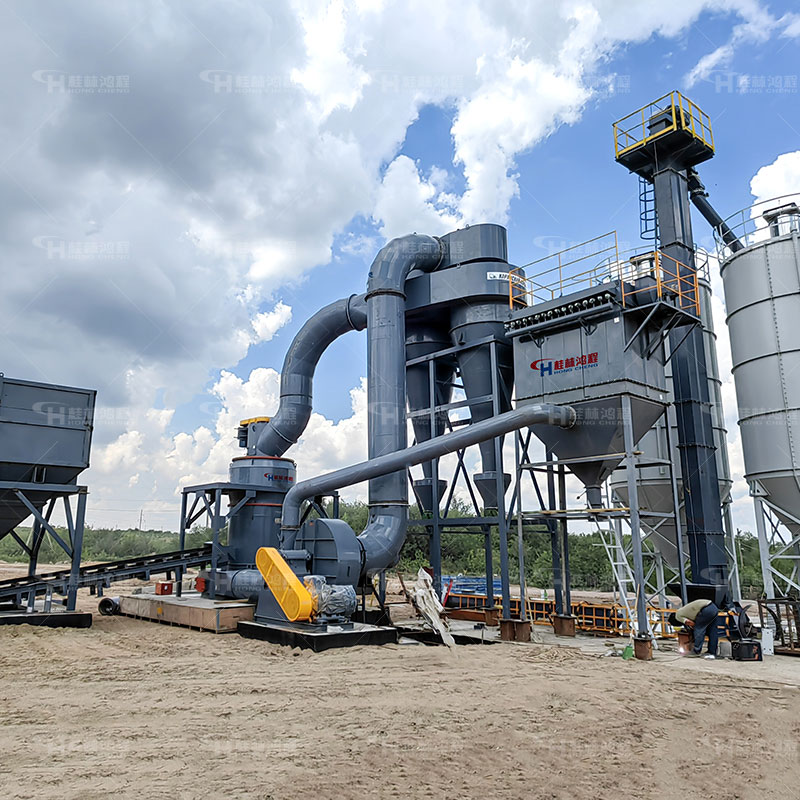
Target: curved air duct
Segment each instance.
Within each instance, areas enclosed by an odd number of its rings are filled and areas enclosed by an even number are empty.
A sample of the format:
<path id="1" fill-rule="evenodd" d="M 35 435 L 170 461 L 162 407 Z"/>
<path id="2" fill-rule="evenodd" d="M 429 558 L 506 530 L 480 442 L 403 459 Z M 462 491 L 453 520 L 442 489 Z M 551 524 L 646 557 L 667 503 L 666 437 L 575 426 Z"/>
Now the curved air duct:
<path id="1" fill-rule="evenodd" d="M 300 521 L 302 504 L 306 499 L 367 480 L 373 480 L 381 476 L 399 476 L 406 480 L 405 468 L 449 454 L 459 449 L 501 436 L 521 428 L 536 424 L 545 424 L 568 428 L 575 424 L 576 412 L 572 407 L 547 404 L 533 404 L 523 406 L 483 421 L 466 426 L 457 431 L 436 437 L 417 445 L 385 454 L 360 463 L 298 483 L 286 494 L 282 510 L 283 550 L 292 549 Z M 398 521 L 389 530 L 388 523 L 382 520 L 375 524 L 372 520 L 359 538 L 365 557 L 362 567 L 362 574 L 368 574 L 392 566 L 397 560 L 405 538 L 408 506 L 404 506 L 405 515 L 390 515 L 390 519 Z M 378 515 L 385 514 L 386 510 L 378 510 Z"/>
<path id="2" fill-rule="evenodd" d="M 263 454 L 269 456 L 282 456 L 290 446 L 296 443 L 306 427 L 312 411 L 312 392 L 314 371 L 320 358 L 329 345 L 340 336 L 352 330 L 363 330 L 367 324 L 365 294 L 338 300 L 321 309 L 308 320 L 295 337 L 284 360 L 281 376 L 280 399 L 279 410 L 262 431 L 256 448 Z"/>
<path id="3" fill-rule="evenodd" d="M 367 284 L 368 390 L 368 458 L 372 460 L 407 449 L 406 394 L 405 280 L 412 269 L 431 272 L 441 263 L 443 255 L 442 244 L 436 237 L 412 234 L 394 239 L 381 249 L 372 264 Z M 408 518 L 408 483 L 405 468 L 388 474 L 378 473 L 369 483 L 369 517 L 367 526 L 358 538 L 362 551 L 362 572 L 381 569 L 395 562 L 394 552 L 405 540 Z"/>

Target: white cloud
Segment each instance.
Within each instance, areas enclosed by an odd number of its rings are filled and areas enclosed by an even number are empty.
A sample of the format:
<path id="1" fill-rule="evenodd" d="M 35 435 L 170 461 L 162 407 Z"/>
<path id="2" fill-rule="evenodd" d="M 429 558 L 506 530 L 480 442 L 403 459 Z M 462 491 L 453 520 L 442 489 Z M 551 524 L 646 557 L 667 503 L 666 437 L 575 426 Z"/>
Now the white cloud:
<path id="1" fill-rule="evenodd" d="M 785 195 L 795 195 L 795 201 L 800 195 L 800 150 L 782 154 L 777 157 L 774 162 L 759 169 L 750 181 L 750 189 L 757 202 L 762 202 Z"/>
<path id="2" fill-rule="evenodd" d="M 292 308 L 281 301 L 277 303 L 273 309 L 269 312 L 263 312 L 256 315 L 252 321 L 252 326 L 255 333 L 255 342 L 263 342 L 270 341 L 281 327 L 287 324 L 292 319 Z"/>
<path id="3" fill-rule="evenodd" d="M 434 172 L 427 180 L 421 176 L 417 165 L 407 156 L 402 155 L 394 159 L 387 169 L 378 191 L 372 216 L 381 223 L 380 232 L 388 239 L 411 232 L 429 233 L 433 235 L 441 235 L 458 227 L 460 221 L 452 207 L 452 197 L 439 190 L 442 180 L 441 171 Z"/>
<path id="4" fill-rule="evenodd" d="M 758 22 L 791 36 L 795 23 L 788 18 L 776 28 L 751 1 L 693 0 L 678 4 L 577 0 L 555 3 L 432 3 L 422 0 L 242 2 L 223 15 L 217 3 L 200 0 L 179 11 L 162 2 L 54 4 L 47 14 L 33 14 L 28 3 L 11 0 L 1 29 L 8 66 L 0 98 L 14 113 L 0 121 L 6 148 L 6 179 L 0 185 L 0 258 L 11 265 L 0 298 L 0 316 L 5 324 L 4 371 L 34 379 L 98 387 L 101 413 L 95 433 L 95 496 L 107 503 L 131 493 L 155 505 L 172 503 L 178 481 L 225 473 L 237 415 L 263 413 L 277 402 L 277 374 L 255 371 L 245 382 L 224 371 L 211 391 L 223 408 L 179 424 L 192 432 L 169 437 L 165 413 L 151 414 L 156 405 L 176 410 L 205 390 L 211 374 L 237 366 L 254 343 L 268 341 L 290 317 L 279 291 L 329 263 L 338 236 L 346 253 L 367 252 L 376 242 L 370 230 L 358 242 L 340 234 L 357 217 L 376 220 L 384 237 L 416 230 L 440 233 L 463 223 L 505 220 L 521 186 L 515 159 L 565 124 L 573 124 L 593 98 L 597 74 L 621 45 L 680 34 L 707 9 L 739 21 L 731 41 L 755 40 Z M 426 170 L 397 151 L 426 103 L 453 109 L 451 163 Z M 327 468 L 321 442 L 354 459 L 360 430 L 356 409 L 350 423 L 311 418 L 320 441 L 302 445 L 312 468 Z M 129 92 L 71 92 L 69 80 L 85 75 L 127 75 Z M 51 68 L 53 84 L 31 77 Z M 451 188 L 463 179 L 466 189 L 461 195 Z"/>

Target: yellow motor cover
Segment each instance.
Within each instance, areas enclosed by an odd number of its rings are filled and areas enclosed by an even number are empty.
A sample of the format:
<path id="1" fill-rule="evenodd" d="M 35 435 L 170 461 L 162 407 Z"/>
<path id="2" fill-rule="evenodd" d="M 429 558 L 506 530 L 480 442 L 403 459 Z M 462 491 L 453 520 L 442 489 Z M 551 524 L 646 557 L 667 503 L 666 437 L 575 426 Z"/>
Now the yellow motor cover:
<path id="1" fill-rule="evenodd" d="M 261 547 L 256 554 L 256 565 L 263 578 L 289 621 L 306 621 L 310 619 L 312 614 L 312 597 L 310 593 L 292 570 L 276 548 L 270 547 Z"/>

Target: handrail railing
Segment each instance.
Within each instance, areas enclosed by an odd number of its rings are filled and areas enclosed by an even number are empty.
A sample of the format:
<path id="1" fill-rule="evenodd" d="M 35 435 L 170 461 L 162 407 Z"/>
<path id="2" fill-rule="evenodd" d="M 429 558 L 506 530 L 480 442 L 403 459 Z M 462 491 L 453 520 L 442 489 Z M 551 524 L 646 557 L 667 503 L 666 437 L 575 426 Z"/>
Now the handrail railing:
<path id="1" fill-rule="evenodd" d="M 724 222 L 737 238 L 744 248 L 774 237 L 794 233 L 800 233 L 800 193 L 795 194 L 783 195 L 757 202 L 738 211 L 726 218 Z M 722 260 L 726 259 L 734 252 L 717 228 L 713 230 L 718 256 Z"/>
<path id="2" fill-rule="evenodd" d="M 616 230 L 524 265 L 528 270 L 533 266 L 554 264 L 530 277 L 522 273 L 522 267 L 511 269 L 509 273 L 509 305 L 512 310 L 535 305 L 584 289 L 609 283 L 621 283 L 622 307 L 633 305 L 641 294 L 654 292 L 658 300 L 672 299 L 682 309 L 699 315 L 699 301 L 698 278 L 708 276 L 707 260 L 693 270 L 683 263 L 659 250 L 629 251 L 619 254 Z M 590 259 L 594 262 L 590 268 L 575 268 Z M 594 251 L 579 256 L 575 254 L 588 246 Z"/>
<path id="3" fill-rule="evenodd" d="M 509 304 L 512 309 L 547 301 L 563 294 L 571 292 L 592 284 L 592 278 L 598 270 L 596 260 L 618 259 L 619 255 L 617 233 L 615 230 L 548 255 L 517 268 L 512 268 L 509 273 Z M 521 270 L 530 271 L 531 267 L 541 270 L 532 277 L 527 277 Z M 592 267 L 585 268 L 586 261 L 592 263 Z"/>
<path id="4" fill-rule="evenodd" d="M 713 133 L 710 122 L 710 117 L 693 102 L 677 91 L 673 91 L 621 119 L 613 124 L 615 152 L 616 157 L 676 130 L 686 130 L 712 150 L 714 149 Z M 648 131 L 648 126 L 653 117 L 668 112 L 667 125 L 654 132 Z"/>

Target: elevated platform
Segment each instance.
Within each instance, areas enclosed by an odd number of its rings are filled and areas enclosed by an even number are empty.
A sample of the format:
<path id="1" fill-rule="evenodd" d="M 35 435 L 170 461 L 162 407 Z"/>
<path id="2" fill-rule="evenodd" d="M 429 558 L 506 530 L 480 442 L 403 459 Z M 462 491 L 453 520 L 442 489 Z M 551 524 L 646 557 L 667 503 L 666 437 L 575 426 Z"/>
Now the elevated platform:
<path id="1" fill-rule="evenodd" d="M 398 630 L 393 627 L 382 627 L 360 623 L 353 623 L 353 628 L 345 628 L 334 624 L 318 630 L 309 630 L 306 626 L 274 625 L 243 621 L 238 624 L 238 633 L 245 638 L 258 639 L 281 645 L 321 652 L 333 648 L 359 646 L 371 646 L 398 643 Z"/>
<path id="2" fill-rule="evenodd" d="M 647 180 L 651 179 L 655 164 L 669 154 L 680 152 L 684 165 L 696 165 L 711 158 L 714 153 L 714 140 L 709 116 L 694 103 L 679 92 L 673 91 L 617 121 L 613 126 L 616 161 Z"/>

